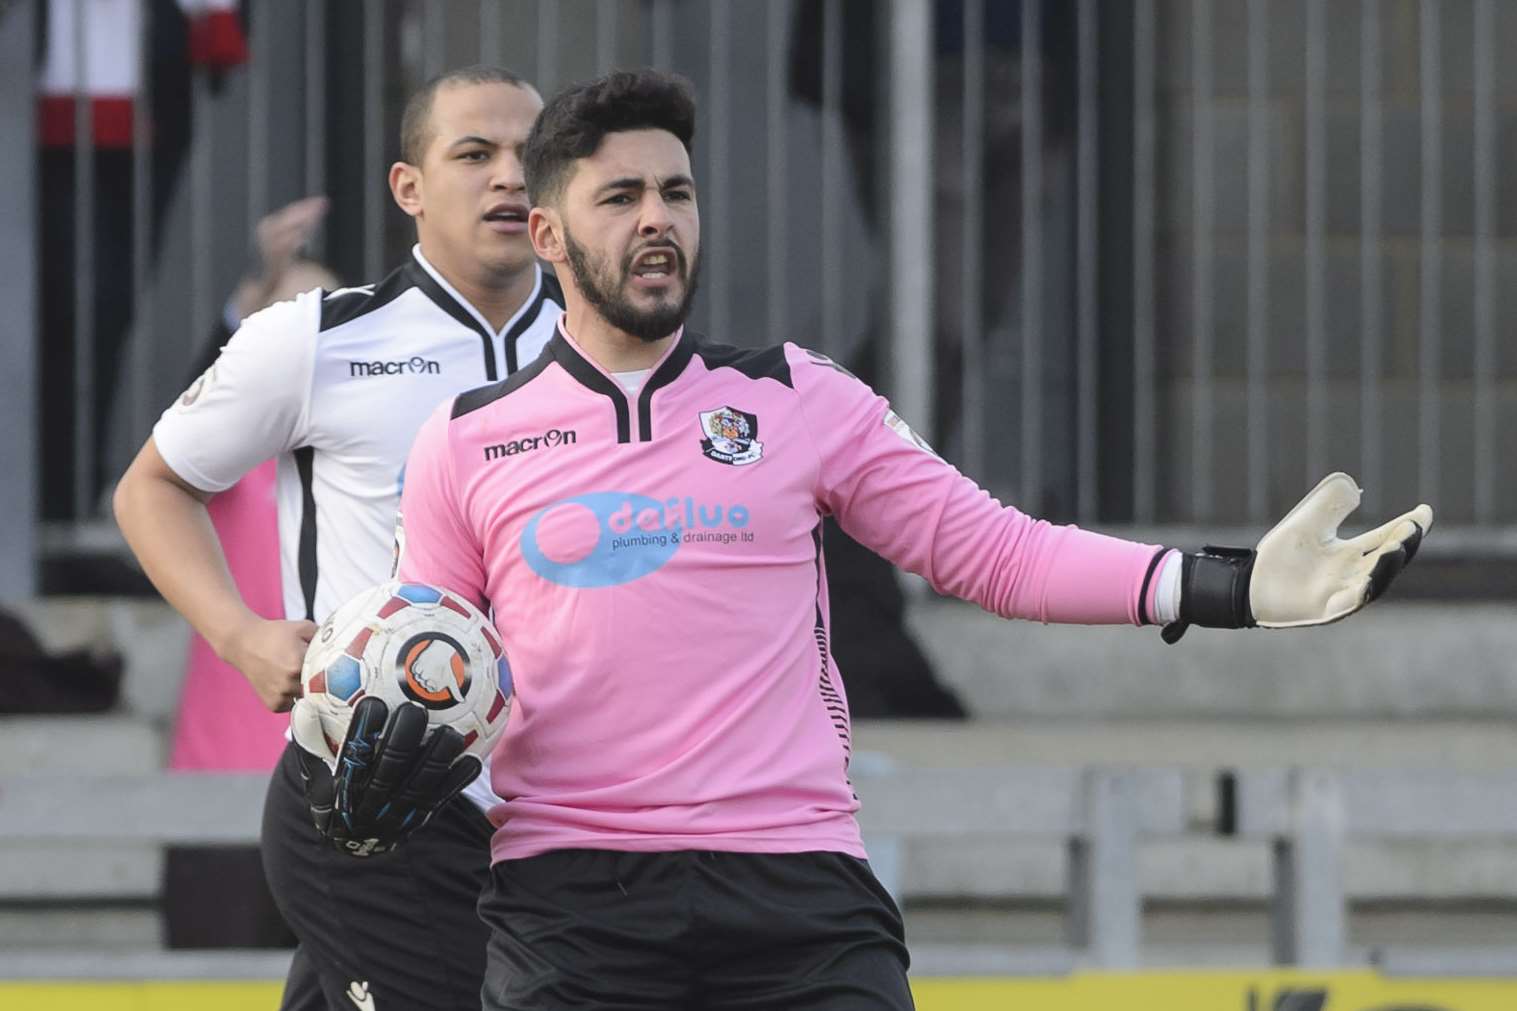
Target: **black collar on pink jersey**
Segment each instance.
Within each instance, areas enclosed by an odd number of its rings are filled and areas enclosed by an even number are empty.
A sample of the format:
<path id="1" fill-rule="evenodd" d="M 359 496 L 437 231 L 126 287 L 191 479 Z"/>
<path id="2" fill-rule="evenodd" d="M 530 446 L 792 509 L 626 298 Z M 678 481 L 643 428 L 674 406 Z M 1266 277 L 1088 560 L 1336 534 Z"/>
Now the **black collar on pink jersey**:
<path id="1" fill-rule="evenodd" d="M 630 421 L 631 412 L 625 389 L 589 362 L 560 333 L 556 333 L 545 348 L 545 357 L 550 355 L 571 377 L 587 388 L 606 397 L 611 401 L 616 414 L 618 444 L 633 442 Z M 652 441 L 651 398 L 657 390 L 670 384 L 681 375 L 693 356 L 699 337 L 687 328 L 674 348 L 644 383 L 639 393 L 637 406 L 639 434 L 638 442 Z"/>

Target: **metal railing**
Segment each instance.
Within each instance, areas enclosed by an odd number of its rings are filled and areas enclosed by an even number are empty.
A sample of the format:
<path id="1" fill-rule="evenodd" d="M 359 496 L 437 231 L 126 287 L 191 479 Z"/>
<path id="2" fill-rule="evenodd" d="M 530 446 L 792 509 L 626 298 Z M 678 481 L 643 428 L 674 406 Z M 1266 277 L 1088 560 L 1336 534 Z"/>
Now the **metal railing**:
<path id="1" fill-rule="evenodd" d="M 1141 963 L 1143 894 L 1139 870 L 1140 845 L 1161 846 L 1198 831 L 1188 821 L 1184 770 L 1157 768 L 992 767 L 963 769 L 914 769 L 861 761 L 853 774 L 862 805 L 859 820 L 877 877 L 898 897 L 913 893 L 905 870 L 907 849 L 972 838 L 1008 845 L 1054 839 L 1065 847 L 1067 946 L 1003 952 L 997 970 L 1047 974 L 1078 968 L 1132 969 Z M 1509 801 L 1517 782 L 1517 771 L 1247 769 L 1230 775 L 1235 788 L 1234 837 L 1271 843 L 1275 866 L 1270 887 L 1274 962 L 1323 969 L 1351 964 L 1344 864 L 1351 844 L 1376 839 L 1431 843 L 1483 840 L 1517 845 L 1517 815 Z M 110 776 L 14 776 L 0 780 L 0 846 L 118 846 L 235 844 L 256 842 L 266 778 L 262 775 L 154 773 Z M 1439 949 L 1394 947 L 1371 952 L 1371 958 L 1388 971 L 1505 975 L 1517 974 L 1517 946 L 1494 937 L 1488 946 Z M 28 880 L 26 898 L 32 904 L 44 898 Z"/>
<path id="2" fill-rule="evenodd" d="M 181 372 L 243 266 L 253 223 L 271 208 L 314 190 L 332 193 L 335 210 L 314 248 L 350 283 L 374 278 L 406 250 L 409 225 L 384 192 L 401 101 L 429 72 L 478 60 L 505 62 L 551 90 L 613 66 L 663 65 L 693 78 L 702 100 L 695 161 L 703 199 L 708 270 L 694 325 L 740 344 L 796 338 L 863 371 L 949 457 L 997 493 L 1031 512 L 1103 526 L 1262 526 L 1332 467 L 1356 474 L 1372 511 L 1429 499 L 1449 522 L 1488 529 L 1513 525 L 1517 490 L 1499 438 L 1517 403 L 1517 358 L 1497 336 L 1511 327 L 1500 269 L 1512 243 L 1495 127 L 1517 96 L 1495 69 L 1495 47 L 1517 39 L 1517 20 L 1493 0 L 1407 5 L 1374 0 L 1275 7 L 1264 0 L 948 2 L 608 0 L 435 4 L 409 0 L 249 0 L 250 62 L 217 82 L 192 75 L 193 140 L 176 179 L 138 116 L 129 264 L 100 262 L 90 224 L 97 189 L 86 114 L 77 118 L 73 334 L 36 333 L 36 342 L 73 342 L 75 411 L 66 517 L 86 518 L 183 380 Z M 126 341 L 113 416 L 101 423 L 96 343 Z M 93 288 L 104 272 L 130 269 L 135 299 L 119 313 L 97 311 Z M 145 21 L 141 86 L 155 56 Z"/>

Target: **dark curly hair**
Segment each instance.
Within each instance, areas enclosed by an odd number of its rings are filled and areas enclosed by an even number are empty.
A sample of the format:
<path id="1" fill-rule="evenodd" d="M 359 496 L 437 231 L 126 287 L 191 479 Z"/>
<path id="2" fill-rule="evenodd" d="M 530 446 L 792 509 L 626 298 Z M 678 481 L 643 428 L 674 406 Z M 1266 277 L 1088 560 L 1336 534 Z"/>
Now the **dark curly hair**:
<path id="1" fill-rule="evenodd" d="M 558 202 L 575 161 L 593 155 L 608 133 L 657 128 L 675 135 L 689 153 L 695 130 L 695 97 L 689 81 L 679 75 L 646 69 L 634 71 L 617 71 L 590 81 L 572 85 L 549 101 L 538 118 L 526 142 L 523 163 L 528 196 L 533 205 Z"/>

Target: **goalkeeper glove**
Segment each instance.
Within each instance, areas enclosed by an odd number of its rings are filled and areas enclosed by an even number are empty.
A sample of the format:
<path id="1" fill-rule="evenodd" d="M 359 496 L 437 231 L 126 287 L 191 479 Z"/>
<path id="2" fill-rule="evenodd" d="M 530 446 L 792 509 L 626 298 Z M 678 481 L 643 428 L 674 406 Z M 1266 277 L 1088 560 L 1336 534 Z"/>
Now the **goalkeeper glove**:
<path id="1" fill-rule="evenodd" d="M 369 695 L 356 704 L 341 748 L 333 755 L 313 707 L 301 699 L 292 713 L 292 726 L 307 800 L 318 835 L 341 852 L 361 857 L 388 852 L 399 845 L 481 773 L 480 759 L 464 753 L 464 738 L 451 727 L 438 727 L 428 736 L 428 711 L 413 703 L 401 704 L 392 714 L 383 700 Z"/>
<path id="2" fill-rule="evenodd" d="M 1432 510 L 1426 503 L 1375 529 L 1349 540 L 1337 539 L 1338 525 L 1358 507 L 1362 493 L 1350 476 L 1337 472 L 1325 478 L 1262 538 L 1255 549 L 1205 547 L 1199 554 L 1183 556 L 1179 620 L 1166 626 L 1161 634 L 1166 642 L 1175 643 L 1191 624 L 1219 628 L 1261 627 L 1282 628 L 1323 624 L 1343 619 L 1381 595 L 1417 551 L 1420 541 L 1432 525 Z"/>

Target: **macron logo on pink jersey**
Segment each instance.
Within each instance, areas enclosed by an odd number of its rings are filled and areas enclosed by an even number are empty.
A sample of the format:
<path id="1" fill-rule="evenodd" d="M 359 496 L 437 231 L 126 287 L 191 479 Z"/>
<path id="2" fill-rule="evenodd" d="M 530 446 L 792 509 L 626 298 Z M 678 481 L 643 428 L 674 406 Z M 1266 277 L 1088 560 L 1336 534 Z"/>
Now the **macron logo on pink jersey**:
<path id="1" fill-rule="evenodd" d="M 572 445 L 577 443 L 577 436 L 574 430 L 562 430 L 556 428 L 550 429 L 539 436 L 530 436 L 501 443 L 484 445 L 483 450 L 485 461 L 491 461 L 544 448 L 550 448 L 561 445 Z"/>

